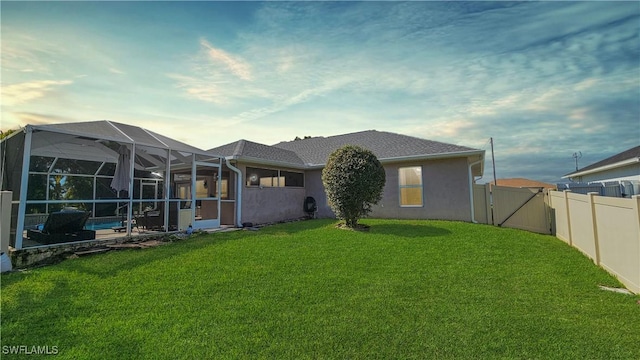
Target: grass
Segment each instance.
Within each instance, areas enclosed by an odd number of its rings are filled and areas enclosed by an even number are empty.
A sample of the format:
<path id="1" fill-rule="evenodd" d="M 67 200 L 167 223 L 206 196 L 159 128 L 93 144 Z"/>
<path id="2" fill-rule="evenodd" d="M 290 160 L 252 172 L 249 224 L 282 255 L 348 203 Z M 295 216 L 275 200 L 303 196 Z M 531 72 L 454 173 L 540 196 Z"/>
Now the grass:
<path id="1" fill-rule="evenodd" d="M 638 359 L 640 352 L 640 306 L 636 303 L 640 297 L 602 291 L 597 285 L 620 286 L 617 281 L 576 250 L 553 237 L 509 229 L 455 222 L 368 220 L 362 221 L 371 227 L 368 233 L 337 230 L 333 221 L 317 220 L 273 226 L 254 232 L 233 232 L 202 236 L 153 249 L 121 251 L 65 261 L 56 265 L 2 276 L 2 349 L 5 356 L 8 346 L 56 346 L 59 358 L 91 359 L 138 358 L 168 359 L 243 358 L 448 358 Z"/>

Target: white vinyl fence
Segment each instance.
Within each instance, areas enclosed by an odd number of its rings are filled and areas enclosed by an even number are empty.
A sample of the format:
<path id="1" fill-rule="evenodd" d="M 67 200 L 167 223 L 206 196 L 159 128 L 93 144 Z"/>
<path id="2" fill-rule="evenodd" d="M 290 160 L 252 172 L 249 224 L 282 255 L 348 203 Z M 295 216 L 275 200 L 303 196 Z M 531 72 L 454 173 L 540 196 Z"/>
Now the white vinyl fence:
<path id="1" fill-rule="evenodd" d="M 600 196 L 594 193 L 584 194 L 575 194 L 569 191 L 550 191 L 550 207 L 555 210 L 555 225 L 557 237 L 582 251 L 597 264 L 616 276 L 628 289 L 636 293 L 640 293 L 640 195 L 636 195 L 631 198 L 616 198 Z"/>

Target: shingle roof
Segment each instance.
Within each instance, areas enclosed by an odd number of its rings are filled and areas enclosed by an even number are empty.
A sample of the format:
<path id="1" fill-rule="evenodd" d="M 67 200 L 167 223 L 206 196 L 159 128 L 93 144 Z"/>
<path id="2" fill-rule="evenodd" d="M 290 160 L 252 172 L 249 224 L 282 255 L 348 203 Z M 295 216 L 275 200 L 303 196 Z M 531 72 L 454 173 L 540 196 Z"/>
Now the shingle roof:
<path id="1" fill-rule="evenodd" d="M 550 188 L 555 189 L 556 185 L 551 184 L 534 180 L 527 179 L 523 178 L 506 178 L 502 179 L 497 179 L 497 185 L 499 186 L 521 188 Z"/>
<path id="2" fill-rule="evenodd" d="M 635 159 L 640 159 L 640 146 L 637 146 L 622 152 L 614 155 L 610 157 L 587 166 L 578 170 L 565 175 L 565 177 L 575 174 L 581 173 L 593 170 L 610 165 L 612 165 L 626 160 Z"/>
<path id="3" fill-rule="evenodd" d="M 328 137 L 317 137 L 278 143 L 273 147 L 292 151 L 300 157 L 306 165 L 321 165 L 325 164 L 330 154 L 337 149 L 345 145 L 357 145 L 372 151 L 380 160 L 405 157 L 423 156 L 472 151 L 481 151 L 472 148 L 413 137 L 394 133 L 370 130 Z"/>
<path id="4" fill-rule="evenodd" d="M 304 162 L 292 151 L 275 147 L 257 143 L 246 140 L 241 140 L 221 146 L 209 150 L 209 152 L 219 154 L 226 157 L 234 157 L 249 160 L 253 159 L 279 163 L 284 163 L 299 166 L 304 166 Z"/>

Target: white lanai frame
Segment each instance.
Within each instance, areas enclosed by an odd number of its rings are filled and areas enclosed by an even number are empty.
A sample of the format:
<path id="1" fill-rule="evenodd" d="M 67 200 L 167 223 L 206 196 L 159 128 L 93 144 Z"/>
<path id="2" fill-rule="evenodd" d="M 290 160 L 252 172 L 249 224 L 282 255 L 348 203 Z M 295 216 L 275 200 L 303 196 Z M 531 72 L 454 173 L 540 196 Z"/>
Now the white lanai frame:
<path id="1" fill-rule="evenodd" d="M 73 203 L 74 201 L 49 199 L 34 201 L 27 198 L 31 156 L 42 156 L 60 158 L 104 162 L 94 175 L 108 162 L 113 163 L 117 162 L 117 152 L 102 143 L 106 141 L 126 145 L 130 152 L 130 173 L 128 191 L 128 198 L 100 200 L 95 197 L 95 186 L 93 199 L 75 200 L 76 203 L 84 202 L 101 203 L 127 202 L 127 235 L 131 235 L 132 211 L 134 203 L 141 203 L 142 199 L 134 199 L 134 172 L 137 168 L 151 171 L 164 172 L 163 198 L 158 200 L 164 202 L 164 230 L 169 231 L 169 210 L 171 194 L 172 172 L 179 171 L 194 174 L 196 161 L 208 164 L 219 169 L 222 165 L 221 157 L 139 127 L 104 120 L 100 121 L 46 125 L 28 125 L 22 130 L 24 134 L 19 196 L 14 248 L 19 249 L 23 248 L 23 232 L 25 228 L 25 217 L 28 204 Z M 196 177 L 191 176 L 191 187 L 195 193 Z M 220 211 L 217 211 L 217 222 L 210 223 L 219 226 Z M 195 222 L 195 211 L 191 211 L 191 223 Z M 12 150 L 3 147 L 4 152 Z M 7 171 L 3 162 L 3 172 Z M 138 164 L 135 159 L 141 159 Z M 15 190 L 10 188 L 2 190 Z M 219 200 L 219 195 L 214 200 Z M 220 194 L 219 188 L 216 194 Z"/>

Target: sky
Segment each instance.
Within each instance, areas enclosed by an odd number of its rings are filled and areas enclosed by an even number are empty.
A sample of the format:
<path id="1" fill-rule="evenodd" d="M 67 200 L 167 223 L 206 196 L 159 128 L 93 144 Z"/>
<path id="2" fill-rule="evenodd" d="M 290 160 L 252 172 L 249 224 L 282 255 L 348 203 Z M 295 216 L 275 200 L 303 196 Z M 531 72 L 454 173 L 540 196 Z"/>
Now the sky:
<path id="1" fill-rule="evenodd" d="M 270 145 L 303 136 L 328 136 L 373 129 L 487 150 L 484 178 L 480 182 L 493 180 L 489 139 L 493 137 L 497 178 L 522 177 L 554 183 L 575 169 L 574 153 L 582 154 L 577 165 L 583 167 L 640 144 L 640 2 L 157 2 L 0 2 L 1 77 L 1 131 L 37 124 L 107 120 L 140 126 L 205 150 L 241 139 Z"/>

